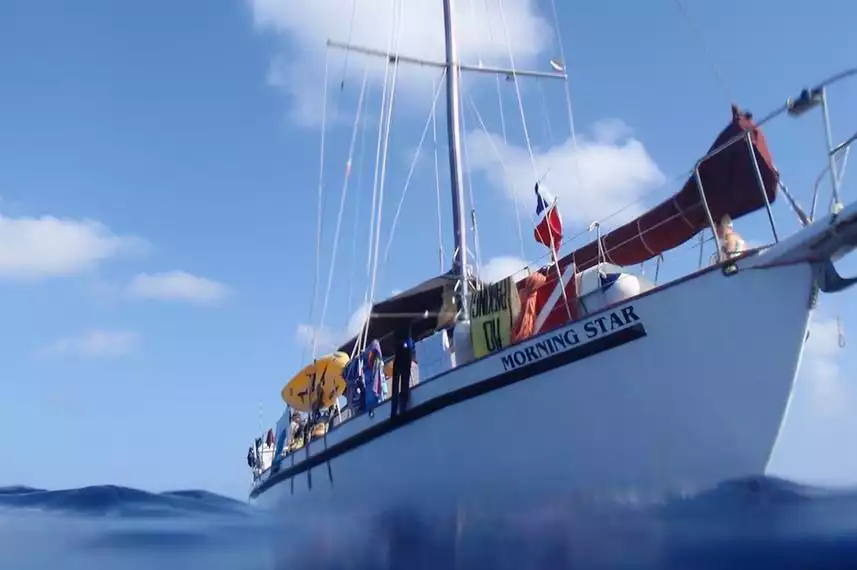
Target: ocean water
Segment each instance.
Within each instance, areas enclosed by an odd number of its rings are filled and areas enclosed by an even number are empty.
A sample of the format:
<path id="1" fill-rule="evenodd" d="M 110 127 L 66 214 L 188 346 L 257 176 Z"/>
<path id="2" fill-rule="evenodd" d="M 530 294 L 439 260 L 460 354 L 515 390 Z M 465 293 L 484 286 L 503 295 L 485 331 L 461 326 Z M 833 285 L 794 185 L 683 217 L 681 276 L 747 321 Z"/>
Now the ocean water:
<path id="1" fill-rule="evenodd" d="M 609 500 L 580 497 L 558 497 L 548 505 L 534 505 L 524 511 L 488 514 L 476 512 L 423 513 L 402 511 L 370 514 L 364 517 L 320 520 L 309 513 L 269 516 L 244 503 L 202 491 L 190 491 L 156 494 L 109 485 L 54 492 L 23 487 L 0 488 L 0 569 L 19 570 L 112 569 L 158 569 L 252 570 L 261 569 L 401 569 L 656 568 L 857 568 L 857 490 L 835 490 L 804 486 L 771 477 L 730 481 L 706 492 L 645 503 L 627 498 Z"/>

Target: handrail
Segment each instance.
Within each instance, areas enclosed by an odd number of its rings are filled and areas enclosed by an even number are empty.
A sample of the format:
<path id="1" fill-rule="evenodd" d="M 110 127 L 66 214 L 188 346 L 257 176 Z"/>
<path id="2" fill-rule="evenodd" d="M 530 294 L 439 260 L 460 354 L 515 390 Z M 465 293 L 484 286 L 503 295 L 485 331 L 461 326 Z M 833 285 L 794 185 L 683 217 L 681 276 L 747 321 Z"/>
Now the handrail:
<path id="1" fill-rule="evenodd" d="M 857 75 L 857 66 L 839 73 L 826 79 L 810 90 L 803 89 L 802 94 L 817 92 L 844 79 Z M 759 128 L 784 113 L 788 112 L 796 107 L 797 102 L 802 101 L 800 96 L 797 100 L 790 98 L 782 105 L 771 112 L 762 119 L 755 123 L 755 127 Z M 698 160 L 697 165 L 715 156 L 745 136 L 746 132 L 736 135 L 708 153 Z M 690 176 L 692 171 L 686 174 L 685 176 Z"/>
<path id="2" fill-rule="evenodd" d="M 811 89 L 804 89 L 797 99 L 790 98 L 781 106 L 756 123 L 754 128 L 759 128 L 785 112 L 797 117 L 816 106 L 821 105 L 828 148 L 827 152 L 832 179 L 834 207 L 839 203 L 838 181 L 835 166 L 835 155 L 844 147 L 853 142 L 854 137 L 835 147 L 831 138 L 826 91 L 829 86 L 857 75 L 857 67 L 847 69 L 824 80 Z M 708 160 L 719 154 L 743 138 L 747 144 L 756 175 L 757 182 L 762 193 L 775 242 L 779 240 L 769 200 L 765 188 L 749 129 L 744 129 L 740 135 L 736 135 L 698 160 L 693 170 L 711 228 L 717 242 L 717 257 L 721 262 L 721 248 L 714 221 L 711 216 L 698 172 L 701 165 Z"/>
<path id="3" fill-rule="evenodd" d="M 746 137 L 747 132 L 741 132 L 710 151 L 695 162 L 692 168 L 670 177 L 669 182 L 665 187 L 673 183 L 683 181 L 694 175 L 695 169 L 703 163 L 721 153 L 732 145 Z M 800 95 L 797 99 L 790 98 L 783 104 L 755 123 L 755 128 L 760 128 L 775 118 L 791 110 L 797 115 L 804 112 L 809 108 L 800 106 L 804 100 Z M 819 83 L 810 90 L 804 89 L 802 93 L 808 93 L 830 86 L 843 80 L 857 75 L 857 66 L 831 76 Z M 585 228 L 583 230 L 561 241 L 560 247 L 565 246 L 576 241 L 589 233 L 589 229 Z M 608 220 L 635 204 L 629 203 L 594 222 L 602 225 Z M 543 261 L 549 259 L 550 254 L 546 253 L 531 260 L 531 263 L 521 267 L 521 270 L 538 265 Z M 840 143 L 839 147 L 846 143 Z M 799 114 L 794 111 L 800 110 Z M 840 147 L 835 150 L 841 151 Z"/>
<path id="4" fill-rule="evenodd" d="M 681 180 L 693 176 L 700 191 L 701 201 L 711 229 L 717 243 L 717 254 L 720 261 L 720 243 L 717 237 L 716 225 L 710 212 L 699 172 L 701 165 L 720 154 L 743 139 L 747 142 L 751 158 L 756 174 L 756 178 L 763 196 L 775 241 L 779 241 L 771 208 L 752 143 L 751 130 L 743 129 L 741 133 L 735 135 L 697 160 L 692 169 L 675 178 Z M 843 71 L 827 78 L 811 89 L 804 89 L 797 98 L 790 98 L 783 104 L 755 123 L 754 129 L 760 128 L 775 118 L 785 113 L 790 113 L 796 116 L 802 114 L 814 106 L 823 105 L 826 109 L 826 101 L 812 99 L 815 95 L 819 94 L 828 87 L 839 82 L 857 75 L 857 66 Z M 829 153 L 838 153 L 844 146 L 853 143 L 857 134 L 834 148 L 830 144 Z M 582 232 L 563 243 L 569 243 L 587 232 Z M 613 214 L 594 223 L 599 224 L 613 215 Z"/>

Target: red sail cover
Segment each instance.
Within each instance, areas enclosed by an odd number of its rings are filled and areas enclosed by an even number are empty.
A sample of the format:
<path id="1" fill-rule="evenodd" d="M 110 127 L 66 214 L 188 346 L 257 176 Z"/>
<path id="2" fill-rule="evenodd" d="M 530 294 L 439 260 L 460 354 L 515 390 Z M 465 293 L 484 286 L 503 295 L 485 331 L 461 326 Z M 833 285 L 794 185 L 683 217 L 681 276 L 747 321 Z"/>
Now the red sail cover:
<path id="1" fill-rule="evenodd" d="M 709 225 L 695 177 L 691 176 L 678 193 L 638 218 L 602 236 L 601 240 L 607 261 L 620 266 L 631 266 L 653 258 L 686 242 Z M 725 213 L 736 219 L 764 207 L 765 201 L 758 183 L 756 171 L 745 140 L 739 140 L 701 164 L 699 171 L 708 205 L 716 224 Z M 774 203 L 778 186 L 778 176 L 764 135 L 752 120 L 752 116 L 732 105 L 732 121 L 719 135 L 710 148 L 710 152 L 742 133 L 749 131 L 768 200 Z M 598 264 L 598 243 L 594 241 L 559 259 L 560 270 L 564 272 L 570 262 L 576 262 L 578 272 Z M 558 284 L 557 270 L 553 267 L 540 270 L 547 279 L 538 292 L 539 301 L 537 311 L 541 310 L 544 301 Z M 553 309 L 543 331 L 568 321 L 568 312 L 561 300 Z M 564 283 L 570 302 L 575 296 L 573 283 Z M 523 292 L 529 280 L 519 283 L 519 289 Z M 572 313 L 576 318 L 576 307 L 572 307 Z"/>

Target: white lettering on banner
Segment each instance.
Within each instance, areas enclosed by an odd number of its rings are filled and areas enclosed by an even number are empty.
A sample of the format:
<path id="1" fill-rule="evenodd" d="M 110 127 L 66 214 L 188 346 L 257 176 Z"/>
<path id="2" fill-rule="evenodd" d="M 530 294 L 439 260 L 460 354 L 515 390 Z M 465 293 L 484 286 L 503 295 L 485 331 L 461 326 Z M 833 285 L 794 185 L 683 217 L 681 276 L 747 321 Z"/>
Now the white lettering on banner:
<path id="1" fill-rule="evenodd" d="M 559 329 L 544 336 L 544 338 L 515 349 L 502 357 L 503 371 L 509 371 L 527 365 L 558 353 L 562 353 L 582 344 L 586 344 L 599 337 L 608 336 L 639 321 L 639 317 L 635 312 L 633 304 L 563 329 Z M 577 333 L 579 329 L 583 334 Z"/>

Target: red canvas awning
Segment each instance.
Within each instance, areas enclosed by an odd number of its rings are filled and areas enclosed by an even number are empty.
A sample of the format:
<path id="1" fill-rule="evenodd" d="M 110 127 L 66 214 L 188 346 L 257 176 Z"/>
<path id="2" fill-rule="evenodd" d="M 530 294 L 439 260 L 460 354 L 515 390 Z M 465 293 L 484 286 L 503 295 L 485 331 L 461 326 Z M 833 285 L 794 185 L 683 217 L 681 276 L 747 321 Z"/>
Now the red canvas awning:
<path id="1" fill-rule="evenodd" d="M 695 178 L 691 176 L 678 193 L 638 218 L 602 236 L 602 243 L 607 261 L 622 266 L 639 264 L 684 243 L 710 226 Z M 716 155 L 703 162 L 699 169 L 707 203 L 716 224 L 724 214 L 729 214 L 733 220 L 764 207 L 765 202 L 746 141 L 738 141 Z M 732 106 L 732 121 L 719 135 L 709 149 L 709 153 L 740 134 L 749 131 L 768 200 L 773 203 L 777 195 L 778 177 L 764 135 L 752 120 L 751 115 Z M 561 267 L 574 259 L 580 271 L 597 264 L 598 244 L 594 241 L 561 259 Z"/>

